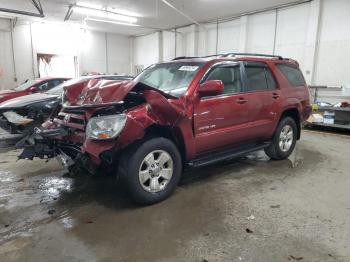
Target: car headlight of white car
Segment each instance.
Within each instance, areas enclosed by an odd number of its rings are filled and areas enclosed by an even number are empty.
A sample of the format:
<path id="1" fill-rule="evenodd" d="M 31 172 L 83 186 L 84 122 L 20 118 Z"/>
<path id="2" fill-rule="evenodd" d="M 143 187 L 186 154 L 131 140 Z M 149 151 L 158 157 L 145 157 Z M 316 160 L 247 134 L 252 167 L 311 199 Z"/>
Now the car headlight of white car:
<path id="1" fill-rule="evenodd" d="M 125 126 L 125 125 L 127 118 L 125 114 L 120 114 L 116 115 L 113 115 L 94 117 L 90 119 L 87 125 L 86 131 L 87 135 L 88 138 L 93 139 L 101 140 L 112 139 L 118 136 Z"/>

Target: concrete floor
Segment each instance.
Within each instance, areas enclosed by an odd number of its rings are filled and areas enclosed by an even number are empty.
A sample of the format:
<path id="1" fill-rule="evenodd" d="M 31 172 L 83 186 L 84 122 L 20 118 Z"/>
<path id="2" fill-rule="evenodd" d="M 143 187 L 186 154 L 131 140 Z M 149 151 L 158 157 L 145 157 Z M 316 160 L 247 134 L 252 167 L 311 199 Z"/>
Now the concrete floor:
<path id="1" fill-rule="evenodd" d="M 350 261 L 350 137 L 304 131 L 294 156 L 289 160 L 277 162 L 269 161 L 262 151 L 247 157 L 205 168 L 186 172 L 185 177 L 173 196 L 164 202 L 148 207 L 137 207 L 130 203 L 117 187 L 112 178 L 74 177 L 63 176 L 64 170 L 54 161 L 15 161 L 18 151 L 11 149 L 0 149 L 0 261 L 211 261 Z"/>

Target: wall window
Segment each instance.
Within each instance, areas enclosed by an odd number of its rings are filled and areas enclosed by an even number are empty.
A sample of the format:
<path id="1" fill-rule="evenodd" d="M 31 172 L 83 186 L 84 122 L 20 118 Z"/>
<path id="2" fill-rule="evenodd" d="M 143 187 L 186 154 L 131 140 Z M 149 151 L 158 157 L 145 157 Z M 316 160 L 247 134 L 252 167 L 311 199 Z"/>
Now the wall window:
<path id="1" fill-rule="evenodd" d="M 223 82 L 224 86 L 224 90 L 223 94 L 231 94 L 238 93 L 242 91 L 240 68 L 238 65 L 234 66 L 230 66 L 224 65 L 226 66 L 219 66 L 211 70 L 208 75 L 205 81 L 210 80 L 220 80 Z"/>
<path id="2" fill-rule="evenodd" d="M 291 66 L 283 64 L 282 64 L 277 65 L 277 66 L 284 76 L 288 79 L 289 83 L 295 87 L 302 86 L 304 86 L 306 83 L 304 78 L 300 70 L 296 67 Z"/>

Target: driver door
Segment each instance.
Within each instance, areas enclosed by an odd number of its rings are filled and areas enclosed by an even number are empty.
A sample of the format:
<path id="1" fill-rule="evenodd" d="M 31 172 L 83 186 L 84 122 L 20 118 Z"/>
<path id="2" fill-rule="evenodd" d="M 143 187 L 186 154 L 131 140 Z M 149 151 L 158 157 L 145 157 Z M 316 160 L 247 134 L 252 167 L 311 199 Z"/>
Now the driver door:
<path id="1" fill-rule="evenodd" d="M 202 81 L 202 83 L 208 80 L 221 80 L 224 85 L 224 93 L 216 96 L 202 97 L 194 109 L 194 129 L 195 137 L 196 155 L 213 151 L 239 143 L 243 141 L 248 127 L 245 125 L 248 121 L 248 110 L 247 103 L 243 89 L 242 74 L 243 66 L 241 63 L 233 62 L 228 63 L 226 62 L 215 66 L 206 73 L 206 77 Z"/>

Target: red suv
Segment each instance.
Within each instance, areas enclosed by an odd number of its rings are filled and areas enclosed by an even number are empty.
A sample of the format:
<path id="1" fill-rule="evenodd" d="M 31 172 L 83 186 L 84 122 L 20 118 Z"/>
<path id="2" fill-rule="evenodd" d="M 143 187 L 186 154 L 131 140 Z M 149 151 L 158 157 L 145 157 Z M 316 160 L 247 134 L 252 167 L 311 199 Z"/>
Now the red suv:
<path id="1" fill-rule="evenodd" d="M 169 62 L 152 65 L 130 82 L 122 82 L 99 80 L 68 87 L 64 94 L 62 110 L 39 129 L 25 142 L 25 148 L 20 157 L 30 159 L 36 158 L 58 157 L 65 165 L 82 168 L 94 172 L 99 169 L 106 172 L 107 168 L 115 168 L 115 172 L 124 182 L 133 200 L 143 204 L 151 204 L 165 199 L 172 193 L 179 181 L 184 167 L 197 167 L 232 158 L 253 151 L 264 149 L 267 155 L 275 160 L 285 159 L 291 154 L 300 135 L 301 124 L 308 118 L 311 111 L 308 88 L 296 61 L 280 57 L 257 54 L 228 54 L 213 57 L 191 58 L 181 57 Z"/>

